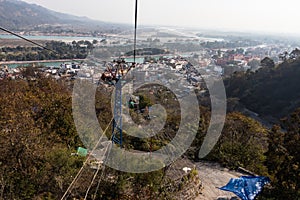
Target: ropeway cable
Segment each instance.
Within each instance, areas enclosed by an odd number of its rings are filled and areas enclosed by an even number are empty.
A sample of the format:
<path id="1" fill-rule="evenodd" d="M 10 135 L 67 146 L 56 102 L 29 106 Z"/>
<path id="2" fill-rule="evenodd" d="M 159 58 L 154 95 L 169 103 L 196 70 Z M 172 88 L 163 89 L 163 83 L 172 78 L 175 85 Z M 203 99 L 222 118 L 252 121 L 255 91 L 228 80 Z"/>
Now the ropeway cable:
<path id="1" fill-rule="evenodd" d="M 106 132 L 110 126 L 114 118 L 113 117 L 104 131 L 102 135 L 98 141 L 95 146 L 92 150 L 90 154 L 88 156 L 83 164 L 83 165 L 73 180 L 69 186 L 61 199 L 62 200 L 65 198 L 68 193 L 72 188 L 74 184 L 75 183 L 82 172 L 88 161 L 91 156 L 99 144 L 103 137 L 103 136 Z"/>
<path id="2" fill-rule="evenodd" d="M 134 64 L 136 61 L 136 45 L 137 41 L 136 43 L 137 37 L 137 25 L 138 11 L 138 0 L 136 0 L 135 3 L 135 23 L 134 38 Z"/>
<path id="3" fill-rule="evenodd" d="M 38 43 L 24 37 L 5 28 L 1 27 L 0 26 L 0 30 L 1 30 L 15 36 L 28 42 L 38 46 L 44 49 L 52 52 L 56 54 L 60 54 L 59 53 L 42 45 Z"/>
<path id="4" fill-rule="evenodd" d="M 1 30 L 17 37 L 28 42 L 48 51 L 52 52 L 58 55 L 59 55 L 61 54 L 52 49 L 48 48 L 47 47 L 36 42 L 20 35 L 3 27 L 0 26 L 0 30 Z M 73 62 L 79 63 L 78 61 L 73 59 L 68 59 L 71 60 Z"/>

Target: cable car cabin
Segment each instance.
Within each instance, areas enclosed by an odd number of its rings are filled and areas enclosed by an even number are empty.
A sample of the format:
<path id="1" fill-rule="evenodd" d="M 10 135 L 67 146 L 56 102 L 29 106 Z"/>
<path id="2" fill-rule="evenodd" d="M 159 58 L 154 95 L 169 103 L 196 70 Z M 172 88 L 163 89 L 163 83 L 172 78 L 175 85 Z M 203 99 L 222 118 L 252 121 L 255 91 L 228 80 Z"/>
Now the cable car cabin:
<path id="1" fill-rule="evenodd" d="M 139 109 L 139 97 L 132 95 L 131 95 L 130 99 L 129 97 L 128 105 L 130 109 L 140 110 Z"/>

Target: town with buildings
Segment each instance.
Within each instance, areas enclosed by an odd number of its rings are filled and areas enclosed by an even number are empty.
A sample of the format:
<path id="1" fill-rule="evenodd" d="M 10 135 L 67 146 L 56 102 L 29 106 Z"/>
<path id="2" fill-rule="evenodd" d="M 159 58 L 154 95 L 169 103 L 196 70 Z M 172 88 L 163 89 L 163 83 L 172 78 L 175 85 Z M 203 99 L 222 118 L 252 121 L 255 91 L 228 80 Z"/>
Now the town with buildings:
<path id="1" fill-rule="evenodd" d="M 196 35 L 180 36 L 176 36 L 162 32 L 156 32 L 151 29 L 140 34 L 141 35 L 138 42 L 138 54 L 135 61 L 137 64 L 136 70 L 143 70 L 146 74 L 153 73 L 159 73 L 159 71 L 166 68 L 170 69 L 176 74 L 181 74 L 181 78 L 185 79 L 192 85 L 196 87 L 200 87 L 201 73 L 196 71 L 202 70 L 209 74 L 217 74 L 223 77 L 226 77 L 237 71 L 255 71 L 261 67 L 261 61 L 267 57 L 271 59 L 276 63 L 280 63 L 286 58 L 295 55 L 288 55 L 288 53 L 297 48 L 295 46 L 272 42 L 268 43 L 242 38 L 232 47 L 232 40 L 236 40 L 236 38 L 227 38 L 197 37 Z M 57 79 L 65 78 L 69 80 L 79 78 L 91 79 L 95 82 L 100 78 L 106 69 L 107 63 L 120 59 L 130 63 L 134 61 L 131 53 L 133 42 L 128 34 L 120 35 L 111 34 L 105 35 L 99 39 L 93 39 L 89 38 L 89 42 L 80 41 L 78 48 L 84 49 L 93 48 L 86 56 L 86 58 L 79 61 L 70 60 L 46 61 L 35 60 L 23 62 L 14 62 L 3 59 L 0 62 L 0 79 L 7 77 L 14 79 L 20 78 L 21 71 L 24 66 L 39 66 L 39 70 L 47 76 L 51 76 Z M 78 44 L 74 41 L 72 42 L 65 39 L 65 44 Z M 166 37 L 158 38 L 162 35 Z M 4 51 L 1 55 L 5 55 Z"/>

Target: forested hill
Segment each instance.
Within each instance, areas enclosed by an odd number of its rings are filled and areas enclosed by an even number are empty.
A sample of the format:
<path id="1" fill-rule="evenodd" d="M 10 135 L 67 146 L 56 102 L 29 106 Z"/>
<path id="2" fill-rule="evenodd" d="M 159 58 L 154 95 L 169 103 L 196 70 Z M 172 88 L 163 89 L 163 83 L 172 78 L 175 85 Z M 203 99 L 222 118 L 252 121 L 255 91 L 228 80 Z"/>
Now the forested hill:
<path id="1" fill-rule="evenodd" d="M 239 99 L 239 104 L 254 112 L 259 114 L 262 118 L 270 117 L 278 119 L 287 115 L 294 111 L 296 108 L 300 107 L 300 57 L 287 59 L 282 63 L 276 66 L 266 66 L 255 72 L 246 72 L 248 73 L 239 72 L 234 74 L 229 78 L 224 81 L 228 98 L 235 98 Z"/>
<path id="2" fill-rule="evenodd" d="M 103 28 L 107 28 L 113 26 L 113 24 L 111 24 L 99 21 L 92 20 L 88 18 L 75 16 L 73 15 L 65 14 L 53 11 L 35 4 L 31 4 L 18 0 L 0 0 L 0 25 L 6 28 L 19 30 L 26 29 L 31 29 L 43 26 L 44 25 L 72 25 L 76 27 L 87 27 L 100 26 Z"/>
<path id="3" fill-rule="evenodd" d="M 233 74 L 232 76 L 224 81 L 228 98 L 235 98 L 239 99 L 239 104 L 244 106 L 248 109 L 258 114 L 262 117 L 274 117 L 276 120 L 293 112 L 296 108 L 300 107 L 300 57 L 289 59 L 287 59 L 282 63 L 276 66 L 267 63 L 264 67 L 255 72 L 249 72 L 245 73 L 241 72 Z"/>

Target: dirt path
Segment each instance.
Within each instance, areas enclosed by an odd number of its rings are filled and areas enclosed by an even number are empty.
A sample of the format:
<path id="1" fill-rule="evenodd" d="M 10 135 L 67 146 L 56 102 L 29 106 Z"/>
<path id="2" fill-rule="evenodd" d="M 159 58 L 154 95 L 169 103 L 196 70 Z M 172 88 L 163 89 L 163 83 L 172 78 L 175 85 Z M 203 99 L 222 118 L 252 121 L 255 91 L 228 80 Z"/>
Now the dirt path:
<path id="1" fill-rule="evenodd" d="M 204 187 L 201 194 L 195 199 L 198 200 L 215 200 L 219 198 L 228 199 L 232 198 L 237 196 L 233 194 L 233 193 L 220 190 L 216 187 L 221 187 L 227 184 L 231 177 L 232 178 L 236 178 L 245 174 L 240 173 L 235 171 L 231 171 L 227 169 L 220 166 L 219 164 L 206 162 L 197 162 L 199 163 L 195 163 L 199 173 L 200 179 L 202 182 Z"/>

